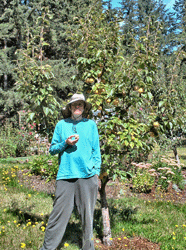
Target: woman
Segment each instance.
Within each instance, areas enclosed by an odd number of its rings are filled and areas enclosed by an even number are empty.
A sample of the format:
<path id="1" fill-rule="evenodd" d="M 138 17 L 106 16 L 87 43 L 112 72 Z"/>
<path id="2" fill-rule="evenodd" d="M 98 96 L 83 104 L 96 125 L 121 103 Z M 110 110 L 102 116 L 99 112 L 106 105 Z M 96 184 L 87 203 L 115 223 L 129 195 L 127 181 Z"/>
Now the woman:
<path id="1" fill-rule="evenodd" d="M 74 94 L 69 102 L 63 112 L 64 119 L 58 122 L 55 128 L 49 152 L 53 155 L 58 154 L 59 156 L 59 168 L 56 180 L 56 188 L 55 199 L 53 209 L 49 219 L 45 234 L 44 243 L 41 250 L 55 250 L 62 240 L 67 225 L 74 207 L 74 203 L 75 203 L 81 218 L 83 233 L 83 239 L 82 250 L 94 250 L 93 233 L 93 219 L 94 209 L 97 197 L 98 187 L 98 176 L 100 173 L 101 159 L 98 130 L 95 122 L 87 118 L 88 114 L 91 109 L 92 105 L 85 101 L 84 95 L 80 94 Z"/>

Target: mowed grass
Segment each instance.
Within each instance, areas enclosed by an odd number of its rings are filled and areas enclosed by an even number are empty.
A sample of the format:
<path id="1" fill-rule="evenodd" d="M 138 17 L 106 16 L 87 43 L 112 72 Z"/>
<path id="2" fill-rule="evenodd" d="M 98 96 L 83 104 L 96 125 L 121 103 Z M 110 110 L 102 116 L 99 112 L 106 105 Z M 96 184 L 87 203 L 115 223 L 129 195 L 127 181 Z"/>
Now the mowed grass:
<path id="1" fill-rule="evenodd" d="M 9 161 L 1 160 L 0 167 L 0 201 L 1 205 L 0 216 L 0 249 L 9 250 L 29 249 L 32 250 L 39 249 L 42 245 L 44 237 L 44 233 L 49 215 L 52 210 L 53 201 L 52 196 L 45 193 L 38 192 L 33 189 L 28 189 L 20 184 L 16 174 L 18 170 L 23 169 L 24 165 Z M 128 197 L 127 196 L 120 199 L 109 199 L 110 214 L 112 233 L 112 237 L 125 237 L 130 238 L 136 236 L 142 237 L 156 243 L 160 244 L 162 250 L 167 250 L 171 249 L 186 250 L 186 204 L 182 202 L 176 203 L 172 200 L 166 200 L 166 192 L 163 196 L 159 196 L 153 200 L 145 200 L 136 196 Z M 81 248 L 81 223 L 75 211 L 71 218 L 63 240 L 61 249 L 76 250 Z M 94 224 L 95 225 L 94 234 L 94 238 L 101 238 L 101 232 L 102 230 L 100 205 L 97 201 Z M 179 149 L 181 161 L 185 160 L 186 152 L 184 147 Z"/>
<path id="2" fill-rule="evenodd" d="M 134 197 L 129 198 L 124 198 L 117 201 L 115 207 L 121 212 L 127 208 L 129 212 L 137 208 L 136 214 L 131 215 L 131 218 L 127 219 L 126 216 L 122 221 L 122 216 L 112 218 L 112 232 L 114 237 L 125 234 L 128 238 L 138 236 L 145 238 L 155 243 L 159 243 L 162 250 L 171 249 L 184 250 L 186 245 L 186 204 L 175 204 L 169 201 L 159 201 L 145 200 Z"/>

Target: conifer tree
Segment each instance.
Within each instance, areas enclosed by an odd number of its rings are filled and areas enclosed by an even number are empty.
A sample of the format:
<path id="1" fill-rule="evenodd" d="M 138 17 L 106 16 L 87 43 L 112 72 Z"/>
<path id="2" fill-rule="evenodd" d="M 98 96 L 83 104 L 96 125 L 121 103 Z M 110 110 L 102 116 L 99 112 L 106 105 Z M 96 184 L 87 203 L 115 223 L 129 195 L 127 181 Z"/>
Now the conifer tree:
<path id="1" fill-rule="evenodd" d="M 15 76 L 14 72 L 15 64 L 15 51 L 22 46 L 22 31 L 24 28 L 24 12 L 18 1 L 12 0 L 5 0 L 1 2 L 0 31 L 0 62 L 1 60 L 0 69 L 0 93 L 1 97 L 0 104 L 0 111 L 3 117 L 10 117 L 16 114 L 16 109 L 20 109 L 22 105 L 22 101 L 18 95 L 14 90 Z"/>

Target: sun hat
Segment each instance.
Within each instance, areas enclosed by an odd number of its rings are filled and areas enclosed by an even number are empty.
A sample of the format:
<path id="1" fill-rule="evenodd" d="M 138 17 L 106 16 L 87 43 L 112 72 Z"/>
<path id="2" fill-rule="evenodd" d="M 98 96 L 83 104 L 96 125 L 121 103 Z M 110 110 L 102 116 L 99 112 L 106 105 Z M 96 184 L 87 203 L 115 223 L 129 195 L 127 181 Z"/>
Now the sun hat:
<path id="1" fill-rule="evenodd" d="M 82 117 L 83 116 L 84 118 L 88 118 L 87 117 L 92 107 L 92 104 L 91 104 L 85 100 L 85 96 L 82 94 L 74 94 L 70 99 L 70 100 L 66 106 L 66 108 L 65 106 L 62 110 L 62 114 L 65 119 L 71 117 L 71 113 L 70 108 L 69 109 L 71 103 L 82 100 L 83 102 L 84 100 L 85 105 L 83 113 Z"/>

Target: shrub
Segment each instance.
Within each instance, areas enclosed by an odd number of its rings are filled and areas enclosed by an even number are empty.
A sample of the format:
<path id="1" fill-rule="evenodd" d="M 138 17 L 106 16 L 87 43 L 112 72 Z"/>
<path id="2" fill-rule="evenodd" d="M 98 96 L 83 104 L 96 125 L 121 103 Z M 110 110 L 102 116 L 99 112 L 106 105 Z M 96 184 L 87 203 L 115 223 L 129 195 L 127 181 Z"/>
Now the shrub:
<path id="1" fill-rule="evenodd" d="M 16 155 L 16 151 L 18 141 L 19 143 L 18 133 L 18 129 L 14 129 L 11 124 L 6 124 L 5 126 L 1 127 L 0 134 L 0 158 L 15 157 Z"/>
<path id="2" fill-rule="evenodd" d="M 47 179 L 47 181 L 51 180 L 51 179 L 56 177 L 58 169 L 58 157 L 49 155 L 41 155 L 34 158 L 33 162 L 31 162 L 31 166 L 30 168 L 31 172 L 37 175 L 41 175 L 43 177 Z"/>
<path id="3" fill-rule="evenodd" d="M 5 124 L 5 125 L 1 127 L 0 134 L 0 158 L 15 157 L 19 157 L 36 154 L 40 153 L 39 154 L 48 152 L 49 146 L 49 144 L 47 138 L 43 138 L 39 136 L 35 130 L 36 130 L 35 124 L 31 124 L 26 124 L 26 126 L 22 126 L 21 129 L 12 127 L 12 124 Z"/>
<path id="4" fill-rule="evenodd" d="M 137 192 L 147 192 L 151 191 L 152 188 L 154 184 L 155 184 L 164 190 L 168 190 L 167 189 L 170 183 L 175 184 L 181 189 L 185 188 L 184 187 L 183 182 L 183 177 L 181 171 L 181 166 L 175 161 L 176 160 L 163 158 L 159 161 L 151 164 L 149 163 L 133 163 L 131 164 L 135 167 L 134 171 L 135 173 L 132 177 L 133 190 Z"/>
<path id="5" fill-rule="evenodd" d="M 182 183 L 183 181 L 183 176 L 181 172 L 181 167 L 175 160 L 171 159 L 162 158 L 161 160 L 153 165 L 154 170 L 155 169 L 158 176 L 158 178 L 157 185 L 162 186 L 160 187 L 166 190 L 167 190 L 168 187 L 170 183 L 172 183 L 178 185 L 178 187 L 182 189 L 183 187 Z"/>
<path id="6" fill-rule="evenodd" d="M 155 182 L 155 175 L 149 171 L 149 166 L 148 164 L 144 164 L 140 163 L 141 164 L 136 164 L 138 167 L 136 174 L 134 174 L 132 178 L 133 190 L 136 192 L 143 192 L 145 193 L 150 192 Z"/>

